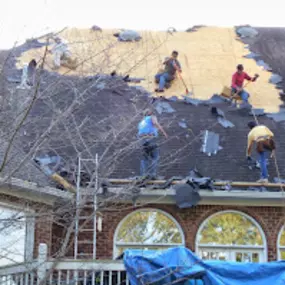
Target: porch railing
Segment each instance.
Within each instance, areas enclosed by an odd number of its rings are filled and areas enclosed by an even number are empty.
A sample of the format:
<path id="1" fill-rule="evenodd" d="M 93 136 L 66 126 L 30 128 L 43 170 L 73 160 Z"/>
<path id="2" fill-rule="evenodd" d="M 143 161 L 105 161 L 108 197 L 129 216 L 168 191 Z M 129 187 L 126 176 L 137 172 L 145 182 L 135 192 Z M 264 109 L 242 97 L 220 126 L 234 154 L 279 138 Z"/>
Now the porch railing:
<path id="1" fill-rule="evenodd" d="M 82 285 L 112 285 L 117 284 L 128 285 L 130 284 L 122 261 L 115 261 L 111 260 L 105 261 L 81 260 L 72 260 L 68 259 L 64 260 L 53 260 L 51 259 L 47 260 L 47 248 L 45 244 L 41 244 L 39 247 L 38 259 L 32 262 L 15 265 L 0 267 L 0 285 L 63 285 L 67 284 Z"/>

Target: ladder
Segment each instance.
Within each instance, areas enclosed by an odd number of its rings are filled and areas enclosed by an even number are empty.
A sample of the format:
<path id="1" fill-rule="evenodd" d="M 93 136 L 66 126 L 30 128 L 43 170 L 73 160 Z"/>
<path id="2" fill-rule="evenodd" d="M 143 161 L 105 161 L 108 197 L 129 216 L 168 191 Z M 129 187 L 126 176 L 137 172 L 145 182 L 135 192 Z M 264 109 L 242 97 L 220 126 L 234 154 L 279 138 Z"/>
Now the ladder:
<path id="1" fill-rule="evenodd" d="M 77 191 L 76 196 L 76 212 L 75 219 L 74 242 L 74 259 L 88 259 L 92 258 L 94 261 L 96 258 L 96 243 L 97 221 L 96 213 L 97 209 L 97 202 L 98 180 L 98 156 L 96 153 L 95 159 L 82 159 L 80 156 L 78 159 L 78 164 L 76 184 Z M 81 181 L 82 169 L 84 165 L 91 164 L 91 168 L 95 170 L 94 173 L 94 186 L 89 185 L 86 189 L 81 189 Z M 90 168 L 86 167 L 88 172 Z"/>

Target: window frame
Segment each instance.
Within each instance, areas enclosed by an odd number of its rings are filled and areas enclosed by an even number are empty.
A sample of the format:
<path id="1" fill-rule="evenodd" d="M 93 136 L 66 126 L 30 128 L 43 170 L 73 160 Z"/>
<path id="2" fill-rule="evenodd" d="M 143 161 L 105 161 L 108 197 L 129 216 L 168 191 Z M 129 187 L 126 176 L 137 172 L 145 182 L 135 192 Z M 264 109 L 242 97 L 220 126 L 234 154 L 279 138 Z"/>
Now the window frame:
<path id="1" fill-rule="evenodd" d="M 267 241 L 266 237 L 262 228 L 259 224 L 254 218 L 243 212 L 235 210 L 225 210 L 223 211 L 219 211 L 207 217 L 200 225 L 195 238 L 195 251 L 198 257 L 203 258 L 200 254 L 203 250 L 212 250 L 218 252 L 222 250 L 228 252 L 231 257 L 228 261 L 234 261 L 232 259 L 235 253 L 242 252 L 247 252 L 251 253 L 260 252 L 260 262 L 266 262 L 268 258 L 267 253 Z M 214 245 L 206 244 L 199 244 L 199 237 L 206 224 L 213 218 L 219 215 L 226 214 L 237 214 L 242 216 L 246 218 L 255 226 L 256 226 L 259 231 L 263 241 L 263 245 L 228 245 L 218 244 Z"/>
<path id="2" fill-rule="evenodd" d="M 281 253 L 282 251 L 285 252 L 285 246 L 281 246 L 280 243 L 281 238 L 282 234 L 285 229 L 285 223 L 281 228 L 278 234 L 277 241 L 277 246 L 276 244 L 277 252 L 277 257 L 278 261 L 283 261 L 281 260 L 285 261 L 281 258 Z"/>
<path id="3" fill-rule="evenodd" d="M 34 218 L 35 211 L 28 207 L 24 207 L 18 204 L 14 203 L 5 203 L 1 201 L 0 204 L 0 208 L 5 208 L 9 210 L 20 211 L 24 213 L 25 215 L 25 227 L 24 256 L 24 261 L 22 262 L 29 262 L 34 260 L 34 254 L 33 256 L 34 251 L 35 237 L 35 216 Z M 28 213 L 29 217 L 27 219 L 27 215 Z"/>
<path id="4" fill-rule="evenodd" d="M 145 208 L 141 209 L 138 209 L 128 214 L 121 220 L 117 226 L 114 234 L 113 243 L 113 259 L 116 259 L 118 256 L 118 246 L 138 246 L 142 245 L 145 247 L 159 247 L 164 248 L 167 246 L 185 246 L 185 237 L 183 229 L 176 219 L 170 214 L 162 210 L 154 208 Z M 149 243 L 141 244 L 134 242 L 116 242 L 119 231 L 121 227 L 127 219 L 133 215 L 134 215 L 139 212 L 150 212 L 148 211 L 157 212 L 165 216 L 171 220 L 175 225 L 178 229 L 182 239 L 182 243 Z"/>

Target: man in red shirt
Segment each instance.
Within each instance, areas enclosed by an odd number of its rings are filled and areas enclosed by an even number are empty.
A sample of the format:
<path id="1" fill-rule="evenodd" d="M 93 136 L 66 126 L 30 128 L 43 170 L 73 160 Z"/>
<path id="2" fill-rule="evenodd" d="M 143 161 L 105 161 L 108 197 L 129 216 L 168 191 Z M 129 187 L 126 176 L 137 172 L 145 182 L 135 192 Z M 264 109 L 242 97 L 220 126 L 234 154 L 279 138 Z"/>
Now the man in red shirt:
<path id="1" fill-rule="evenodd" d="M 239 64 L 237 67 L 237 72 L 234 73 L 232 77 L 232 86 L 231 84 L 232 90 L 232 94 L 238 94 L 245 103 L 248 103 L 249 93 L 244 90 L 243 89 L 243 83 L 245 79 L 249 81 L 253 81 L 253 82 L 257 79 L 258 75 L 257 74 L 253 77 L 250 77 L 245 71 L 244 73 L 244 68 L 242 64 Z"/>

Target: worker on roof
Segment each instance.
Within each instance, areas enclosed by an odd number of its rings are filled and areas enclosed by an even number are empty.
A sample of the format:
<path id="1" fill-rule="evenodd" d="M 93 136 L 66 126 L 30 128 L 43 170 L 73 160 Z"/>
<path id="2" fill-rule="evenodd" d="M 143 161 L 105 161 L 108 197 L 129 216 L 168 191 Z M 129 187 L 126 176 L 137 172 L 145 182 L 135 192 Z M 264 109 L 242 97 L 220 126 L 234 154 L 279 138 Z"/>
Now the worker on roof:
<path id="1" fill-rule="evenodd" d="M 232 94 L 235 95 L 235 94 L 240 96 L 243 102 L 248 103 L 249 93 L 244 90 L 243 88 L 243 84 L 245 79 L 249 81 L 253 81 L 254 82 L 258 78 L 258 74 L 254 74 L 256 75 L 254 77 L 250 77 L 245 71 L 244 73 L 244 68 L 242 64 L 238 64 L 237 67 L 237 71 L 233 74 L 232 79 L 232 86 L 231 84 L 232 90 Z"/>
<path id="2" fill-rule="evenodd" d="M 23 67 L 21 79 L 21 84 L 16 88 L 21 89 L 28 89 L 32 86 L 33 86 L 35 82 L 35 78 L 37 63 L 35 59 L 33 59 L 28 63 L 30 64 L 25 64 Z"/>
<path id="3" fill-rule="evenodd" d="M 60 37 L 56 37 L 54 38 L 55 44 L 51 50 L 51 52 L 54 56 L 54 61 L 53 59 L 54 65 L 54 69 L 57 69 L 63 64 L 67 65 L 65 66 L 72 68 L 74 64 L 75 66 L 77 60 L 73 60 L 71 51 L 69 49 L 67 42 L 60 38 Z"/>
<path id="4" fill-rule="evenodd" d="M 159 88 L 154 91 L 159 92 L 164 92 L 164 89 L 167 82 L 169 83 L 170 82 L 175 78 L 176 71 L 181 72 L 182 72 L 180 63 L 177 59 L 178 55 L 178 52 L 177 51 L 173 51 L 171 56 L 170 58 L 166 58 L 164 62 L 163 63 L 165 66 L 164 71 L 155 75 L 155 82 L 159 84 Z"/>
<path id="5" fill-rule="evenodd" d="M 260 167 L 261 171 L 261 179 L 257 181 L 263 183 L 268 183 L 267 157 L 267 153 L 271 151 L 271 157 L 273 157 L 275 153 L 275 143 L 273 139 L 274 135 L 266 126 L 262 125 L 258 125 L 254 122 L 250 122 L 249 121 L 248 126 L 251 130 L 248 135 L 248 141 L 246 154 L 248 160 L 251 160 L 251 153 L 254 142 L 256 142 L 257 145 L 256 150 L 259 156 Z"/>
<path id="6" fill-rule="evenodd" d="M 162 132 L 166 138 L 168 137 L 162 126 L 158 122 L 157 117 L 153 114 L 152 110 L 149 109 L 144 112 L 144 117 L 138 125 L 138 136 L 142 150 L 141 167 L 141 176 L 147 178 L 151 179 L 155 179 L 157 175 L 157 169 L 159 158 L 159 153 L 157 141 L 158 133 L 158 129 Z"/>

